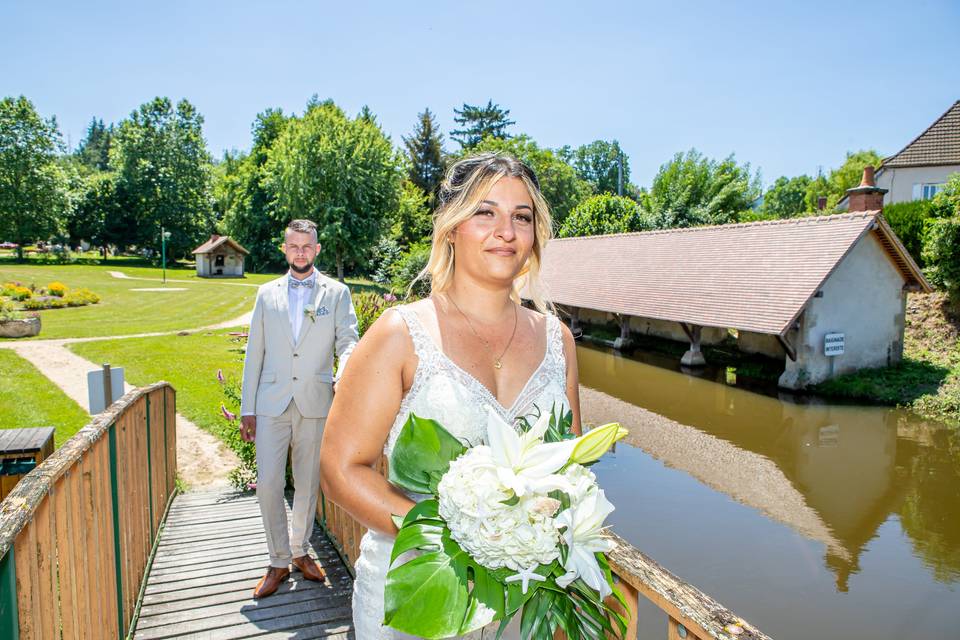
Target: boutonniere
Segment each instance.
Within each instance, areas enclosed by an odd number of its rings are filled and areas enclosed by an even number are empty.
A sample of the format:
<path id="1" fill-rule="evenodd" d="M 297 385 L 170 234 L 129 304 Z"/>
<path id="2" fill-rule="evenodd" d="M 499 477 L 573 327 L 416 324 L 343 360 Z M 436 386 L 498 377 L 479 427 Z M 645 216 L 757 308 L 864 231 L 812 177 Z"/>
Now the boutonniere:
<path id="1" fill-rule="evenodd" d="M 305 307 L 303 311 L 305 316 L 309 318 L 312 322 L 316 322 L 316 312 L 313 308 L 309 307 Z"/>

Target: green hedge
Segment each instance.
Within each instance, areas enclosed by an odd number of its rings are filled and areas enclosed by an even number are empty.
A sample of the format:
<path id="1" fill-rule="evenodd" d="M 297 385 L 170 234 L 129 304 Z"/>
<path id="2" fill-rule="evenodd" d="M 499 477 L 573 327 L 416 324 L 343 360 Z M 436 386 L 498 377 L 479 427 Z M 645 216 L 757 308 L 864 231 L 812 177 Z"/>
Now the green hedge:
<path id="1" fill-rule="evenodd" d="M 893 204 L 884 207 L 883 214 L 894 231 L 903 243 L 913 259 L 920 265 L 924 266 L 922 255 L 925 223 L 930 216 L 930 201 L 920 200 Z"/>

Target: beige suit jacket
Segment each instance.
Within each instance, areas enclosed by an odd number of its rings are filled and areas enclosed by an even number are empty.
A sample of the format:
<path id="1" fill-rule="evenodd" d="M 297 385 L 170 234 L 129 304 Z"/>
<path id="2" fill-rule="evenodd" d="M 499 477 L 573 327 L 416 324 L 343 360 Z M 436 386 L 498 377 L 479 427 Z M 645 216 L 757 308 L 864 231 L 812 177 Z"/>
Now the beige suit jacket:
<path id="1" fill-rule="evenodd" d="M 357 321 L 348 287 L 318 272 L 312 302 L 307 305 L 312 314 L 303 318 L 299 335 L 293 337 L 288 312 L 288 283 L 286 275 L 263 285 L 259 288 L 251 321 L 243 372 L 241 414 L 277 417 L 284 412 L 292 399 L 304 418 L 325 418 L 333 398 L 333 371 L 334 357 L 339 358 L 338 372 L 342 372 L 349 356 L 358 340 Z"/>

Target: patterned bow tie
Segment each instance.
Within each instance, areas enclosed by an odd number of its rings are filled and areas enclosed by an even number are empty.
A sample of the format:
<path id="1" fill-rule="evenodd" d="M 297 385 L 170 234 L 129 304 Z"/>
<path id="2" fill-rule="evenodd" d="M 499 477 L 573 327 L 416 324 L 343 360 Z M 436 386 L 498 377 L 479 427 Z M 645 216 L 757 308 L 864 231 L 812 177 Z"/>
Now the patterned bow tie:
<path id="1" fill-rule="evenodd" d="M 313 288 L 315 282 L 315 278 L 311 278 L 304 280 L 299 280 L 294 278 L 290 278 L 290 287 L 295 289 L 299 287 Z"/>

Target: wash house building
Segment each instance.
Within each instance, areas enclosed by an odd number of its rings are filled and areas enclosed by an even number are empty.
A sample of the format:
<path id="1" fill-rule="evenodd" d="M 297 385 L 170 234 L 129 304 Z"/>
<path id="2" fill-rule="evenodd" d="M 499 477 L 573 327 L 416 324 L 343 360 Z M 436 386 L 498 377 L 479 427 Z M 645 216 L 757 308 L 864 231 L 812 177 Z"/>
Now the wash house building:
<path id="1" fill-rule="evenodd" d="M 245 257 L 250 252 L 228 236 L 212 235 L 209 240 L 194 250 L 197 275 L 201 277 L 242 277 L 244 273 L 244 265 Z"/>
<path id="2" fill-rule="evenodd" d="M 850 190 L 851 213 L 763 222 L 553 240 L 545 251 L 542 272 L 550 299 L 570 315 L 571 325 L 619 323 L 618 347 L 628 344 L 633 333 L 689 342 L 682 364 L 693 366 L 705 364 L 700 345 L 721 343 L 735 329 L 740 350 L 785 360 L 779 386 L 796 390 L 857 369 L 892 365 L 902 358 L 907 293 L 931 290 L 922 273 L 880 213 L 884 191 L 873 184 L 872 168 L 861 186 Z"/>

